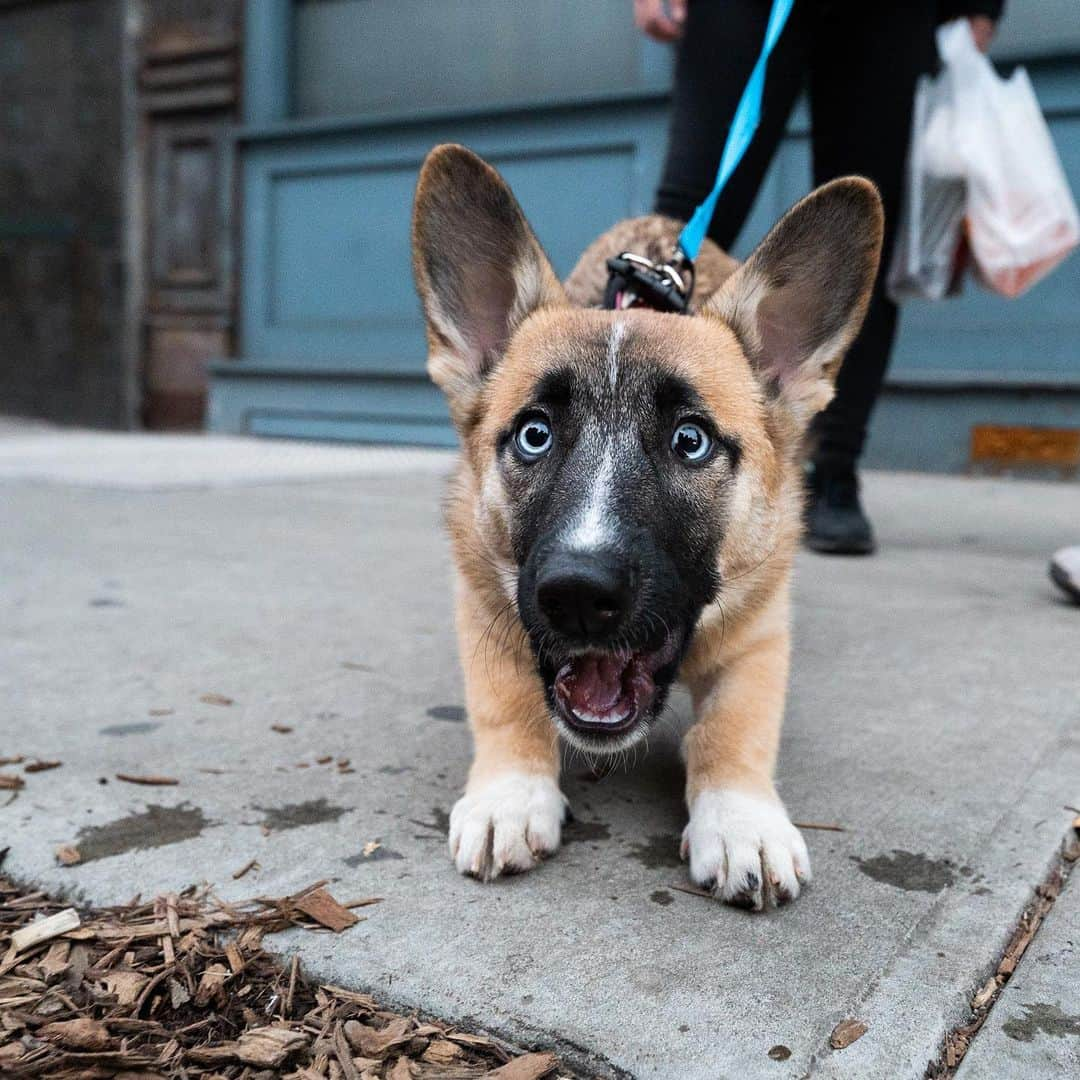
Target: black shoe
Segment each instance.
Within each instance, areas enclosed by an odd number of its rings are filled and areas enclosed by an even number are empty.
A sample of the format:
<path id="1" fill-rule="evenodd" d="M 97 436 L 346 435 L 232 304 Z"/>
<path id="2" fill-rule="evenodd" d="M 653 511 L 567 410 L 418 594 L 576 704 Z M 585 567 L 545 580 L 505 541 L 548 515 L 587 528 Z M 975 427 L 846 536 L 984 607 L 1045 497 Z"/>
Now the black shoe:
<path id="1" fill-rule="evenodd" d="M 857 479 L 853 465 L 827 465 L 818 463 L 814 465 L 810 475 L 806 515 L 806 545 L 817 552 L 834 554 L 872 554 L 876 547 L 871 525 L 861 506 Z"/>

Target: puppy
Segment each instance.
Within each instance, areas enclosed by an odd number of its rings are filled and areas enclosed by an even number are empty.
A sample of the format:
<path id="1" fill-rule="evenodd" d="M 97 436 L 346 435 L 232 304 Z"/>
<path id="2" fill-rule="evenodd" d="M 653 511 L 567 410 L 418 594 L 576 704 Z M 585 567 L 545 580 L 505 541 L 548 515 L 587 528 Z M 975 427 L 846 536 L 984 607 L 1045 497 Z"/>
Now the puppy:
<path id="1" fill-rule="evenodd" d="M 419 177 L 413 220 L 414 272 L 427 323 L 430 376 L 445 392 L 463 451 L 448 497 L 448 521 L 456 567 L 456 622 L 475 752 L 467 786 L 450 817 L 450 850 L 459 871 L 485 879 L 529 869 L 558 848 L 567 803 L 559 788 L 559 735 L 592 757 L 619 753 L 639 742 L 660 717 L 674 679 L 686 682 L 696 717 L 684 741 L 689 819 L 681 842 L 692 880 L 725 901 L 754 910 L 792 900 L 811 876 L 807 848 L 776 793 L 772 779 L 788 682 L 791 568 L 800 533 L 803 441 L 809 419 L 829 401 L 843 353 L 861 325 L 879 261 L 882 231 L 881 203 L 873 184 L 853 176 L 824 185 L 789 211 L 742 266 L 708 245 L 698 260 L 695 314 L 599 310 L 606 257 L 627 249 L 655 258 L 670 255 L 680 224 L 657 216 L 623 222 L 593 244 L 562 287 L 508 186 L 494 169 L 464 147 L 445 144 L 430 152 Z"/>

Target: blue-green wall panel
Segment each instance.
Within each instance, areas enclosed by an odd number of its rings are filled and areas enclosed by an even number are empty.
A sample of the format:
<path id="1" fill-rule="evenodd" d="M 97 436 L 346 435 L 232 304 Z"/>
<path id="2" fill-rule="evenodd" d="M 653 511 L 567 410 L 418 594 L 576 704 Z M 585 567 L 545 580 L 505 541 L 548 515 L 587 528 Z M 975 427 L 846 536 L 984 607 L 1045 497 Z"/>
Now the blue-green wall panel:
<path id="1" fill-rule="evenodd" d="M 289 357 L 297 361 L 362 360 L 413 372 L 422 370 L 424 342 L 420 312 L 412 284 L 409 242 L 411 199 L 417 171 L 429 146 L 426 142 L 411 155 L 387 157 L 333 148 L 316 148 L 287 161 L 255 155 L 247 198 L 263 210 L 249 217 L 245 251 L 246 280 L 256 284 L 243 318 L 245 352 L 258 357 Z M 505 173 L 547 243 L 550 255 L 561 272 L 570 269 L 580 249 L 579 237 L 596 235 L 633 206 L 636 146 L 629 142 L 593 142 L 580 145 L 568 144 L 489 154 L 490 159 Z"/>

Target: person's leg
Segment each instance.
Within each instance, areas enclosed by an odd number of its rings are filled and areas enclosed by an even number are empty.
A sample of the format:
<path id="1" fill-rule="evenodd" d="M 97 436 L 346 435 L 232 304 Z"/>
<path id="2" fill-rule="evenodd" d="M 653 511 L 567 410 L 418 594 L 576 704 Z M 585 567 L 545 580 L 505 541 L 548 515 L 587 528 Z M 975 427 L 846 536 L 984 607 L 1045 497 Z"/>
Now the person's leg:
<path id="1" fill-rule="evenodd" d="M 713 186 L 727 133 L 743 90 L 762 47 L 771 0 L 698 0 L 690 3 L 683 34 L 677 49 L 667 156 L 655 203 L 656 212 L 686 221 Z M 723 191 L 708 235 L 723 248 L 729 248 L 741 229 L 783 133 L 794 102 L 804 84 L 808 59 L 810 15 L 817 0 L 798 0 L 768 64 L 761 124 L 748 150 Z"/>
<path id="2" fill-rule="evenodd" d="M 808 543 L 820 550 L 857 553 L 873 550 L 872 532 L 859 505 L 854 470 L 864 444 L 868 422 L 884 378 L 897 325 L 897 307 L 885 294 L 884 284 L 903 193 L 904 172 L 916 82 L 919 74 L 932 70 L 936 61 L 934 38 L 937 4 L 932 1 L 868 4 L 860 0 L 824 0 L 814 27 L 810 87 L 813 128 L 814 179 L 817 184 L 853 172 L 872 179 L 881 191 L 885 212 L 885 238 L 881 267 L 861 333 L 849 351 L 838 376 L 835 397 L 815 423 L 814 475 L 811 485 L 812 503 L 808 517 Z"/>

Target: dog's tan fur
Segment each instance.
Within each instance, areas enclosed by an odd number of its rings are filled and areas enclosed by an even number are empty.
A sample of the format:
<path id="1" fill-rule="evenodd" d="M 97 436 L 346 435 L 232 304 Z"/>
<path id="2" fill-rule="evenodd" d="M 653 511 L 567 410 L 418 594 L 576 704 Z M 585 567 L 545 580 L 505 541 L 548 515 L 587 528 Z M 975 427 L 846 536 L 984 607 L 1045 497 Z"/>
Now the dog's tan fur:
<path id="1" fill-rule="evenodd" d="M 706 792 L 739 793 L 781 809 L 772 780 L 785 701 L 790 649 L 790 572 L 801 529 L 802 489 L 800 447 L 808 419 L 827 401 L 844 350 L 861 323 L 877 264 L 881 235 L 880 204 L 871 184 L 849 178 L 799 204 L 742 267 L 712 244 L 698 261 L 698 316 L 690 318 L 634 309 L 617 315 L 633 328 L 633 356 L 646 355 L 686 378 L 742 449 L 739 467 L 727 491 L 718 569 L 723 589 L 701 616 L 679 674 L 693 696 L 696 721 L 685 738 L 688 806 Z M 559 778 L 558 738 L 514 600 L 516 569 L 510 546 L 507 499 L 495 453 L 496 438 L 523 406 L 539 378 L 557 363 L 574 362 L 582 343 L 609 329 L 616 313 L 588 309 L 602 294 L 605 256 L 629 249 L 654 257 L 668 254 L 680 223 L 654 216 L 623 222 L 592 244 L 563 289 L 496 172 L 460 147 L 433 150 L 421 174 L 417 194 L 414 240 L 417 283 L 427 313 L 432 378 L 447 391 L 464 450 L 448 499 L 448 520 L 457 571 L 457 626 L 476 755 L 466 788 L 468 799 L 508 776 Z M 827 242 L 828 221 L 814 220 L 836 216 L 835 228 L 860 231 L 851 257 L 861 261 L 847 310 L 830 312 L 832 281 L 814 281 L 812 244 Z M 484 876 L 524 868 L 558 844 L 531 824 L 522 825 L 526 847 L 500 842 L 500 817 L 493 811 L 486 849 L 462 869 Z M 507 288 L 505 327 L 485 311 L 478 331 L 460 329 L 468 290 Z M 820 341 L 797 341 L 784 322 L 786 310 L 807 305 L 832 328 Z M 489 231 L 511 249 L 514 261 L 501 287 L 496 281 L 501 254 L 473 240 L 486 213 L 497 223 Z M 468 279 L 460 296 L 447 284 L 442 259 L 458 259 Z M 805 850 L 792 842 L 796 874 L 806 879 Z M 800 353 L 798 362 L 779 367 L 773 354 Z M 687 828 L 691 859 L 701 834 Z M 779 892 L 779 878 L 763 864 L 764 875 Z M 472 249 L 447 253 L 453 243 Z"/>

